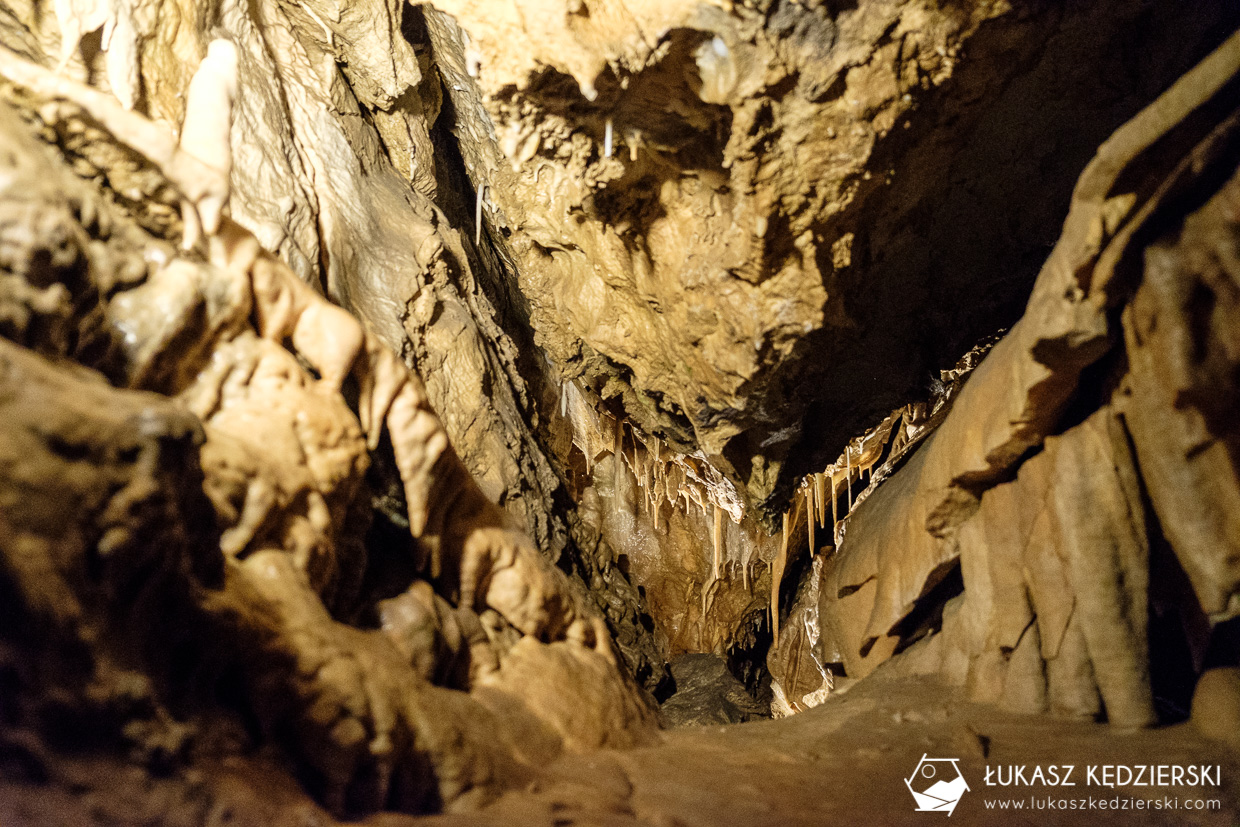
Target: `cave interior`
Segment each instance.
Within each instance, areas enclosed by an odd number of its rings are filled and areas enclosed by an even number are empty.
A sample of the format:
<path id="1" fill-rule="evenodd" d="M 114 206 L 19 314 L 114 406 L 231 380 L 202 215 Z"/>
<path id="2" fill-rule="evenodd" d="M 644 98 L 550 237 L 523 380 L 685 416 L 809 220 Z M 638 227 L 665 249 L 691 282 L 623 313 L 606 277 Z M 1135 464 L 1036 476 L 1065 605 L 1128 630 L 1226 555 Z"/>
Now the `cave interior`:
<path id="1" fill-rule="evenodd" d="M 3 0 L 0 4 L 0 827 L 83 825 L 659 825 L 671 827 L 926 823 L 928 809 L 987 825 L 1004 796 L 1041 810 L 1035 823 L 1240 824 L 1240 5 L 1230 0 L 61 0 Z M 1144 784 L 1122 772 L 1159 765 L 1177 772 Z M 1081 785 L 1069 791 L 1047 769 L 1072 766 Z"/>

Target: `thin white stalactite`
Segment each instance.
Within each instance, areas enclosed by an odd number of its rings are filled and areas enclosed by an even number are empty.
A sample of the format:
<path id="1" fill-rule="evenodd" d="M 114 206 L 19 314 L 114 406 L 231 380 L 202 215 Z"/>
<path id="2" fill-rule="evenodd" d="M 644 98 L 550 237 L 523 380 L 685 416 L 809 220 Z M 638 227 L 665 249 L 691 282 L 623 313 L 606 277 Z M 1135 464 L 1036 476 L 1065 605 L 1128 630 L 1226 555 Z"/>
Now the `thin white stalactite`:
<path id="1" fill-rule="evenodd" d="M 807 512 L 807 529 L 809 551 L 811 558 L 815 551 L 815 496 L 813 486 L 805 488 L 805 496 Z"/>
<path id="2" fill-rule="evenodd" d="M 772 564 L 771 577 L 771 592 L 770 607 L 772 620 L 773 640 L 773 645 L 777 648 L 779 644 L 779 592 L 782 578 L 786 564 L 789 539 L 789 515 L 786 511 L 782 517 L 782 536 L 780 549 Z"/>
<path id="3" fill-rule="evenodd" d="M 312 20 L 319 25 L 323 32 L 328 44 L 329 48 L 334 49 L 335 47 L 334 32 L 320 16 L 308 5 L 303 2 L 299 4 L 303 11 L 305 11 Z"/>
<path id="4" fill-rule="evenodd" d="M 850 456 L 851 450 L 851 444 L 846 444 L 846 472 L 848 503 L 848 513 L 851 513 L 853 502 L 853 498 L 851 480 L 851 460 Z"/>
<path id="5" fill-rule="evenodd" d="M 475 246 L 480 246 L 482 228 L 483 206 L 485 198 L 486 184 L 481 184 L 476 191 L 475 222 L 476 227 L 475 232 Z"/>
<path id="6" fill-rule="evenodd" d="M 831 503 L 832 525 L 831 523 L 833 545 L 834 541 L 836 528 L 838 524 L 838 508 L 837 485 L 834 471 L 832 471 L 831 478 L 831 489 L 830 493 L 831 499 Z"/>
<path id="7" fill-rule="evenodd" d="M 717 504 L 714 508 L 713 540 L 714 546 L 713 573 L 713 579 L 719 579 L 722 559 L 722 511 Z"/>
<path id="8" fill-rule="evenodd" d="M 825 508 L 826 504 L 825 491 L 825 474 L 817 472 L 814 476 L 814 487 L 816 499 L 817 516 L 819 527 L 825 527 Z"/>
<path id="9" fill-rule="evenodd" d="M 613 151 L 613 122 L 611 118 L 607 118 L 605 125 L 604 146 L 604 158 L 611 158 Z"/>

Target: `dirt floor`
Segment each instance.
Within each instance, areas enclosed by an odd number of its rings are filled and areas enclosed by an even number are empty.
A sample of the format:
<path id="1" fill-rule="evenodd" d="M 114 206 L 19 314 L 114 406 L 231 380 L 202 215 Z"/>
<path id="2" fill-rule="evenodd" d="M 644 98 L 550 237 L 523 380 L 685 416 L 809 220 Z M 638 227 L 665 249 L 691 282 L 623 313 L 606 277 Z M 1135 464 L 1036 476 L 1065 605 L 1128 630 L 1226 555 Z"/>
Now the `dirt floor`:
<path id="1" fill-rule="evenodd" d="M 567 756 L 546 768 L 522 790 L 509 793 L 482 810 L 421 818 L 388 813 L 353 822 L 371 827 L 534 827 L 650 825 L 656 827 L 813 827 L 844 824 L 929 825 L 951 818 L 951 824 L 1013 825 L 1094 824 L 1141 825 L 1240 825 L 1240 760 L 1224 746 L 1203 739 L 1190 724 L 1119 734 L 1106 725 L 1002 713 L 993 708 L 953 700 L 954 691 L 923 680 L 878 678 L 793 718 L 727 726 L 690 727 L 664 732 L 648 747 Z M 290 776 L 254 757 L 158 780 L 137 770 L 116 775 L 115 762 L 79 765 L 81 784 L 33 785 L 0 780 L 0 826 L 55 825 L 268 825 L 322 827 L 339 823 L 301 794 Z M 956 758 L 968 786 L 952 815 L 918 811 L 904 780 L 913 775 L 922 758 Z M 1208 765 L 1211 783 L 1200 787 L 1102 786 L 1090 783 L 1089 766 L 1099 781 L 1108 766 Z M 987 786 L 987 773 L 1008 780 L 1013 766 L 1023 766 L 1026 779 L 1040 766 L 1045 777 L 1052 766 L 1074 786 Z"/>
<path id="2" fill-rule="evenodd" d="M 1240 823 L 1240 761 L 1225 748 L 1201 738 L 1190 724 L 1119 734 L 1107 726 L 1006 714 L 987 707 L 953 701 L 952 691 L 918 680 L 864 685 L 794 718 L 722 727 L 688 728 L 665 733 L 657 745 L 624 752 L 605 752 L 562 760 L 525 791 L 507 795 L 483 812 L 425 819 L 425 825 L 658 825 L 662 827 L 749 827 L 850 824 L 933 824 L 950 817 L 952 824 L 1169 824 L 1234 825 Z M 1106 787 L 1088 784 L 1087 767 L 1109 765 L 1152 765 L 1219 765 L 1220 787 Z M 960 758 L 960 768 L 969 786 L 952 815 L 918 812 L 905 783 L 923 756 Z M 1039 764 L 1046 776 L 1051 765 L 1076 767 L 1067 778 L 1076 786 L 986 786 L 986 772 L 1022 764 L 1027 778 Z M 1030 809 L 1048 798 L 1079 810 Z M 1188 810 L 1199 799 L 1218 802 L 1215 810 Z M 1023 810 L 997 810 L 1005 799 L 1023 803 Z"/>

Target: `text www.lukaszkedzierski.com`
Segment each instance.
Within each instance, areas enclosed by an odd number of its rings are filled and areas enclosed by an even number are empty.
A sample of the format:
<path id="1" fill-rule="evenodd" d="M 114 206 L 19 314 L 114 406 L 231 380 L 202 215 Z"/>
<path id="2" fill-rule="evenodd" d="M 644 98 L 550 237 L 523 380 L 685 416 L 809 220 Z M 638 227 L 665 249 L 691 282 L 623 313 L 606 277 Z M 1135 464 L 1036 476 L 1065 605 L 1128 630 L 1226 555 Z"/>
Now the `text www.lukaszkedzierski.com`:
<path id="1" fill-rule="evenodd" d="M 983 802 L 986 810 L 1213 810 L 1221 810 L 1220 799 L 1182 799 L 1167 797 L 1153 799 L 1122 797 L 1092 797 L 1066 798 L 1050 796 L 1030 796 L 1026 798 L 987 799 Z"/>

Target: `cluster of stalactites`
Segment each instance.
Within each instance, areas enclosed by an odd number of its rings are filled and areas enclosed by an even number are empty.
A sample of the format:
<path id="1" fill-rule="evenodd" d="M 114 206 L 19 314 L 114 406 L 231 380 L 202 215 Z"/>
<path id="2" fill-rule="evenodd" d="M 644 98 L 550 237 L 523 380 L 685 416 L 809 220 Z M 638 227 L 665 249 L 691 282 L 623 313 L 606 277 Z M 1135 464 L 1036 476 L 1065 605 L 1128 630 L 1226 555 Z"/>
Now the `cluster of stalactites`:
<path id="1" fill-rule="evenodd" d="M 895 467 L 935 426 L 945 413 L 965 379 L 1002 335 L 1003 331 L 981 342 L 960 358 L 953 368 L 940 372 L 938 382 L 932 383 L 930 400 L 908 405 L 894 411 L 875 427 L 848 442 L 839 458 L 821 471 L 803 476 L 788 512 L 783 513 L 781 545 L 773 563 L 770 610 L 775 643 L 779 641 L 779 589 L 788 560 L 790 533 L 798 527 L 801 519 L 805 519 L 809 554 L 812 558 L 818 551 L 818 531 L 830 528 L 827 554 L 833 552 L 843 542 L 848 515 L 888 477 Z"/>
<path id="2" fill-rule="evenodd" d="M 587 473 L 592 474 L 595 463 L 609 455 L 619 460 L 615 466 L 617 475 L 625 465 L 634 476 L 642 494 L 638 502 L 651 516 L 656 528 L 660 527 L 662 507 L 687 510 L 694 505 L 706 516 L 713 514 L 717 525 L 725 512 L 738 525 L 746 513 L 735 487 L 700 454 L 690 455 L 669 449 L 656 437 L 644 434 L 625 420 L 596 410 L 570 380 L 561 384 L 560 414 L 573 425 L 573 442 L 585 458 Z M 716 530 L 716 547 L 719 543 L 720 530 Z"/>
<path id="3" fill-rule="evenodd" d="M 753 581 L 755 544 L 744 543 L 739 561 L 726 560 L 723 514 L 739 525 L 746 511 L 736 490 L 703 456 L 685 454 L 666 448 L 658 438 L 644 434 L 624 420 L 598 411 L 569 379 L 561 384 L 560 415 L 572 423 L 574 444 L 582 451 L 590 475 L 596 462 L 609 455 L 615 457 L 616 488 L 626 467 L 633 474 L 640 492 L 638 503 L 651 517 L 656 530 L 661 525 L 661 508 L 685 509 L 695 506 L 712 523 L 710 572 L 702 587 L 702 613 L 707 614 L 718 584 L 727 577 L 731 562 L 738 562 L 743 586 L 747 592 Z M 779 590 L 789 559 L 791 537 L 804 519 L 810 557 L 818 554 L 820 533 L 830 530 L 824 545 L 828 555 L 842 544 L 849 514 L 875 490 L 903 458 L 932 430 L 965 379 L 999 337 L 994 336 L 974 347 L 932 384 L 930 400 L 896 409 L 875 427 L 848 441 L 839 457 L 821 471 L 804 475 L 781 522 L 781 541 L 771 565 L 770 614 L 775 643 L 779 641 Z"/>
<path id="4" fill-rule="evenodd" d="M 953 368 L 939 373 L 939 381 L 932 386 L 930 400 L 910 404 L 894 411 L 875 427 L 848 442 L 839 458 L 820 472 L 808 474 L 802 478 L 796 494 L 803 503 L 808 525 L 808 540 L 811 556 L 816 550 L 815 529 L 831 528 L 830 547 L 838 547 L 843 538 L 847 515 L 870 495 L 891 472 L 896 464 L 933 429 L 950 404 L 966 377 L 978 365 L 1002 333 L 985 339 L 960 358 Z"/>
<path id="5" fill-rule="evenodd" d="M 589 402 L 572 381 L 561 383 L 560 414 L 572 423 L 574 444 L 585 457 L 587 474 L 592 476 L 597 463 L 608 456 L 614 457 L 615 488 L 619 491 L 621 475 L 627 470 L 632 473 L 638 488 L 638 504 L 651 518 L 656 530 L 662 525 L 664 507 L 687 514 L 694 507 L 711 526 L 711 542 L 708 574 L 701 591 L 702 615 L 708 614 L 721 584 L 734 568 L 739 568 L 744 588 L 748 591 L 753 578 L 756 548 L 753 543 L 742 543 L 738 559 L 728 559 L 724 515 L 737 525 L 744 519 L 745 509 L 735 487 L 700 454 L 688 455 L 668 448 L 657 438 L 643 433 L 624 420 L 599 411 Z"/>
<path id="6" fill-rule="evenodd" d="M 818 531 L 830 528 L 829 550 L 835 548 L 842 538 L 845 520 L 862 494 L 866 493 L 875 483 L 871 474 L 873 468 L 888 451 L 888 446 L 903 436 L 904 429 L 897 430 L 906 411 L 902 409 L 888 416 L 879 426 L 848 442 L 839 458 L 821 471 L 803 477 L 788 511 L 782 515 L 782 534 L 780 546 L 772 565 L 770 608 L 774 641 L 778 646 L 780 625 L 779 592 L 789 557 L 791 535 L 799 526 L 800 520 L 805 520 L 808 551 L 811 558 L 819 551 Z"/>

